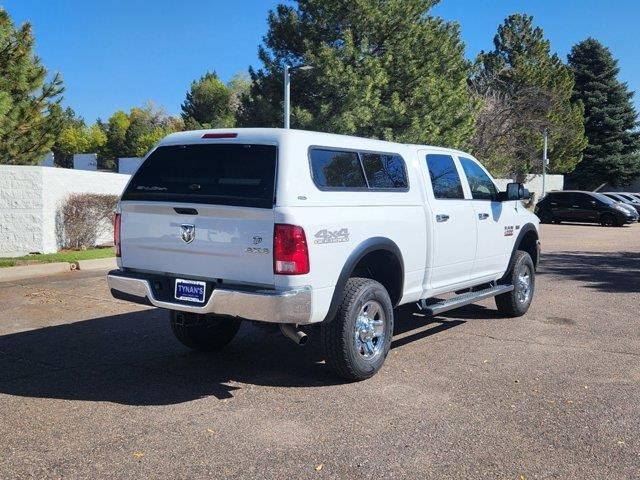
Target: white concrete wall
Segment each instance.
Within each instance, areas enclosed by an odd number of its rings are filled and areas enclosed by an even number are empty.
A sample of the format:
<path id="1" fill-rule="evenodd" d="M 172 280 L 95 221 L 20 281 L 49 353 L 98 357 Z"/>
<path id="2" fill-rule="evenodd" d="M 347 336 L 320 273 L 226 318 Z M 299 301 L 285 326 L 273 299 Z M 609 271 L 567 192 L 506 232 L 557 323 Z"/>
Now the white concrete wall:
<path id="1" fill-rule="evenodd" d="M 540 200 L 542 193 L 542 175 L 537 174 L 535 175 L 528 175 L 525 181 L 525 185 L 534 196 L 534 201 Z M 545 189 L 547 193 L 554 190 L 564 190 L 564 175 L 546 175 L 546 182 Z M 496 183 L 501 190 L 506 190 L 506 185 L 515 180 L 511 179 L 495 179 Z"/>
<path id="2" fill-rule="evenodd" d="M 41 252 L 43 243 L 43 208 L 42 185 L 42 172 L 45 167 L 0 165 L 0 256 L 15 256 L 33 252 Z"/>
<path id="3" fill-rule="evenodd" d="M 72 193 L 91 193 L 120 195 L 131 176 L 105 172 L 96 172 L 46 167 L 14 166 L 0 165 L 0 257 L 16 256 L 34 252 L 53 253 L 60 247 L 56 233 L 56 216 L 66 197 Z M 112 240 L 111 234 L 107 234 L 98 240 L 105 243 Z"/>

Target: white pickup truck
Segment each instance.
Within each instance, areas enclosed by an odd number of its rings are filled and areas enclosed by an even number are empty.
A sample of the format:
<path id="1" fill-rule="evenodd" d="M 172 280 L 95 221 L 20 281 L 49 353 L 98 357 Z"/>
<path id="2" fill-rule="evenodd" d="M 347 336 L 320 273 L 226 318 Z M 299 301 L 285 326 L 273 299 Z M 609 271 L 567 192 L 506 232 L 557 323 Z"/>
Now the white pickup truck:
<path id="1" fill-rule="evenodd" d="M 119 267 L 107 275 L 113 297 L 169 310 L 172 330 L 182 343 L 197 350 L 216 350 L 231 342 L 242 320 L 279 324 L 283 334 L 303 345 L 312 324 L 320 324 L 320 337 L 328 364 L 342 377 L 359 380 L 373 376 L 383 364 L 392 340 L 395 307 L 414 302 L 430 316 L 493 296 L 499 311 L 508 316 L 524 315 L 532 302 L 539 251 L 538 219 L 520 203 L 530 195 L 521 184 L 510 184 L 505 192 L 499 192 L 486 169 L 468 153 L 439 147 L 412 145 L 306 131 L 273 129 L 232 129 L 183 132 L 169 135 L 150 152 L 123 192 L 116 215 L 114 232 Z"/>

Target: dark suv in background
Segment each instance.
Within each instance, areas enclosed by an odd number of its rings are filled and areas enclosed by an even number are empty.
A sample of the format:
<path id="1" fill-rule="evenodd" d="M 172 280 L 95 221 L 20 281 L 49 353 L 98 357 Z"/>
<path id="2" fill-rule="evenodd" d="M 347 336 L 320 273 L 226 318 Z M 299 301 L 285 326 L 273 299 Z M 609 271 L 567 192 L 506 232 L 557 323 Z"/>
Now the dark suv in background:
<path id="1" fill-rule="evenodd" d="M 626 209 L 613 199 L 599 193 L 580 191 L 558 191 L 549 193 L 535 206 L 535 213 L 540 219 L 542 223 L 548 223 L 565 221 L 574 222 L 598 223 L 604 226 L 620 226 L 638 221 L 638 214 Z"/>

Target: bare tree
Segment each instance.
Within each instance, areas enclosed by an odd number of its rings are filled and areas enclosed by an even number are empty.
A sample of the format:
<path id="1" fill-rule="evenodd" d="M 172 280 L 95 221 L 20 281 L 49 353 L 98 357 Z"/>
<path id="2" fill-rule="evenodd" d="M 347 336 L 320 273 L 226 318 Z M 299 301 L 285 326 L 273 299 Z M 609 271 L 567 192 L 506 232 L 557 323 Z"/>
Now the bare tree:
<path id="1" fill-rule="evenodd" d="M 544 130 L 550 128 L 549 114 L 557 105 L 558 101 L 549 90 L 535 86 L 528 85 L 510 89 L 498 72 L 489 79 L 484 77 L 474 79 L 471 86 L 473 92 L 479 99 L 482 105 L 476 120 L 476 130 L 470 141 L 470 150 L 480 158 L 495 175 L 510 177 L 522 181 L 527 173 L 541 165 L 541 152 L 539 146 Z"/>

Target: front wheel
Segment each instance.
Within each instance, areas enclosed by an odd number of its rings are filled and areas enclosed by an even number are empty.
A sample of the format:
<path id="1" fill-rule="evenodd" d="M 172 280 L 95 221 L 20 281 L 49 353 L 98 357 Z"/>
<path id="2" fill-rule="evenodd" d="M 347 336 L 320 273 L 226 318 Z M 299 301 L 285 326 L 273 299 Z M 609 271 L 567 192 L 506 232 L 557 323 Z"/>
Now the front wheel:
<path id="1" fill-rule="evenodd" d="M 347 282 L 336 317 L 321 325 L 321 339 L 327 364 L 340 376 L 349 380 L 362 380 L 372 377 L 382 366 L 388 353 L 392 339 L 394 318 L 392 304 L 387 291 L 379 282 L 365 278 L 350 278 Z"/>
<path id="2" fill-rule="evenodd" d="M 601 218 L 600 222 L 602 226 L 609 227 L 618 226 L 618 222 L 615 217 L 611 214 L 603 214 Z"/>
<path id="3" fill-rule="evenodd" d="M 221 349 L 231 342 L 237 333 L 241 324 L 241 320 L 227 317 L 220 317 L 212 315 L 205 315 L 176 311 L 170 311 L 170 323 L 172 331 L 177 339 L 184 345 L 194 350 L 211 352 Z"/>
<path id="4" fill-rule="evenodd" d="M 535 288 L 535 268 L 530 255 L 526 252 L 518 250 L 515 254 L 510 269 L 505 277 L 505 283 L 511 284 L 515 287 L 512 291 L 495 297 L 495 301 L 499 312 L 508 317 L 518 317 L 523 315 L 527 312 L 532 301 Z"/>

